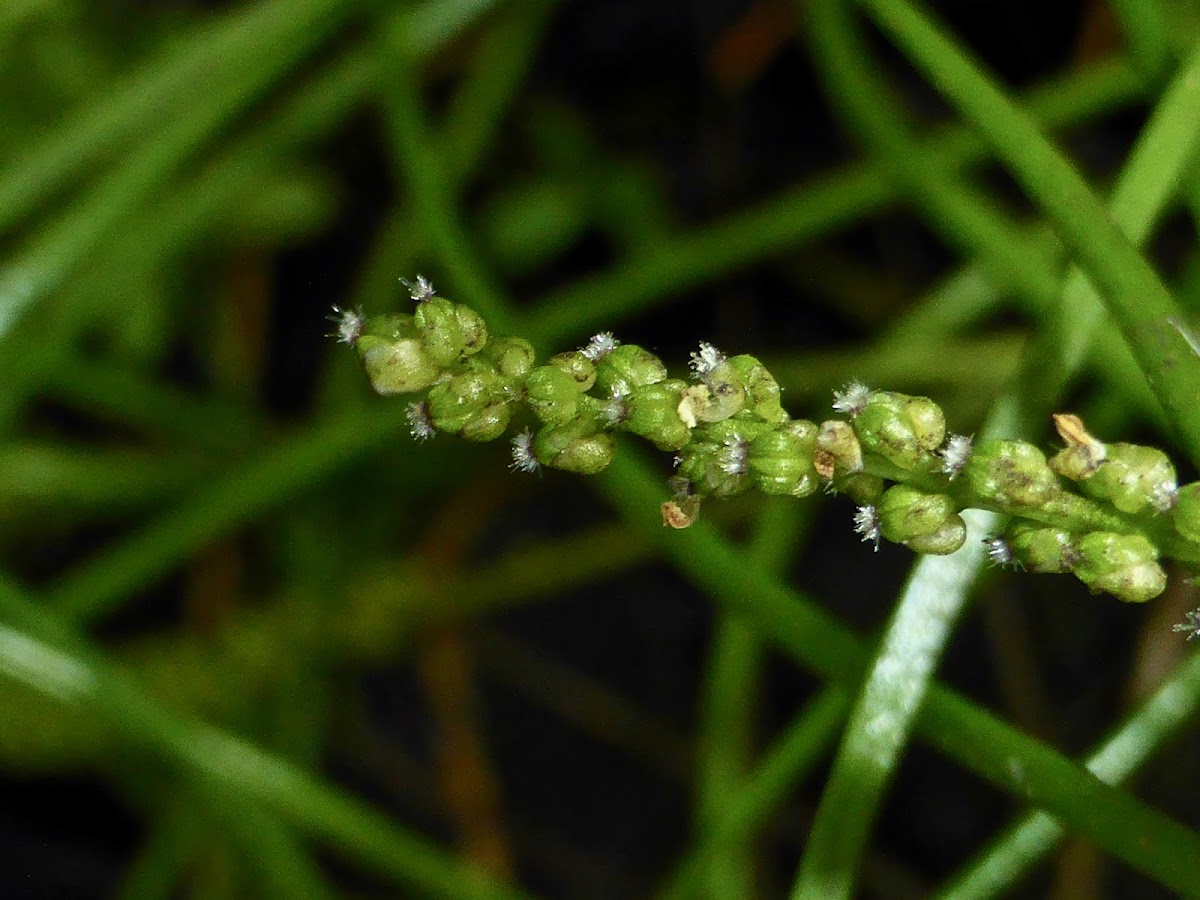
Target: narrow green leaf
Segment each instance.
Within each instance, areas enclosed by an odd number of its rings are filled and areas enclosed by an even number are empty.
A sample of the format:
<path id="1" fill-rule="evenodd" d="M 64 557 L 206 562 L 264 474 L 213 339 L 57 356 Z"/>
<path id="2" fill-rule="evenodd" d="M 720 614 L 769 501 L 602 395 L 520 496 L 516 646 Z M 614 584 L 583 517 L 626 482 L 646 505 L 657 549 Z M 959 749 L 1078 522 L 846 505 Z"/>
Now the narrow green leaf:
<path id="1" fill-rule="evenodd" d="M 423 838 L 404 829 L 379 812 L 237 736 L 178 715 L 151 698 L 23 596 L 10 583 L 0 582 L 0 612 L 10 624 L 0 624 L 0 672 L 63 702 L 85 705 L 102 715 L 132 743 L 161 757 L 186 777 L 219 795 L 222 803 L 244 804 L 248 798 L 307 835 L 336 847 L 340 853 L 413 888 L 441 897 L 465 900 L 528 900 L 528 895 L 472 871 Z"/>
<path id="2" fill-rule="evenodd" d="M 854 163 L 837 172 L 821 176 L 819 183 L 802 185 L 757 207 L 660 243 L 611 272 L 580 280 L 539 300 L 529 339 L 549 347 L 593 329 L 610 328 L 615 320 L 644 310 L 652 301 L 678 295 L 694 285 L 701 284 L 817 236 L 848 225 L 867 213 L 893 204 L 905 193 L 881 162 Z M 1031 93 L 1027 101 L 1031 114 L 1049 128 L 1063 127 L 1120 108 L 1144 95 L 1145 87 L 1127 63 L 1119 59 L 1050 82 Z M 955 172 L 986 157 L 986 149 L 974 133 L 956 126 L 919 142 L 913 153 L 938 172 Z"/>
<path id="3" fill-rule="evenodd" d="M 960 763 L 1000 787 L 1044 808 L 1132 867 L 1183 893 L 1200 893 L 1200 873 L 1191 861 L 1200 857 L 1200 837 L 1172 819 L 1094 777 L 1079 766 L 943 687 L 932 685 L 915 719 L 916 733 Z M 746 567 L 738 552 L 702 521 L 683 531 L 664 532 L 657 511 L 662 494 L 658 475 L 628 447 L 623 447 L 613 464 L 597 478 L 608 495 L 634 526 L 652 540 L 685 577 L 724 606 L 741 613 L 797 662 L 843 685 L 857 685 L 867 667 L 867 649 L 853 634 L 815 605 L 765 572 Z"/>
<path id="4" fill-rule="evenodd" d="M 1192 653 L 1173 675 L 1159 686 L 1154 692 L 1087 760 L 1087 768 L 1106 783 L 1118 784 L 1131 776 L 1160 748 L 1194 717 L 1200 704 L 1200 653 Z M 1041 812 L 1029 814 L 1007 830 L 938 892 L 938 896 L 950 900 L 993 897 L 1011 892 L 1024 874 L 1056 848 L 1065 833 L 1061 823 L 1051 816 Z"/>
<path id="5" fill-rule="evenodd" d="M 1043 209 L 1094 284 L 1130 346 L 1151 387 L 1162 402 L 1175 431 L 1194 462 L 1200 462 L 1200 417 L 1193 414 L 1200 402 L 1200 358 L 1174 324 L 1183 320 L 1181 311 L 1153 268 L 1120 230 L 1072 165 L 1047 141 L 1036 124 L 1001 92 L 989 77 L 926 16 L 905 0 L 859 0 L 896 44 L 950 102 L 979 129 L 1030 196 Z"/>
<path id="6" fill-rule="evenodd" d="M 223 474 L 175 509 L 57 583 L 46 594 L 45 603 L 72 619 L 88 620 L 100 616 L 150 580 L 163 575 L 186 556 L 235 525 L 245 522 L 313 483 L 319 477 L 351 463 L 356 457 L 383 446 L 408 427 L 403 405 L 395 404 L 385 409 L 371 407 L 319 425 L 295 438 L 281 440 L 276 446 Z"/>

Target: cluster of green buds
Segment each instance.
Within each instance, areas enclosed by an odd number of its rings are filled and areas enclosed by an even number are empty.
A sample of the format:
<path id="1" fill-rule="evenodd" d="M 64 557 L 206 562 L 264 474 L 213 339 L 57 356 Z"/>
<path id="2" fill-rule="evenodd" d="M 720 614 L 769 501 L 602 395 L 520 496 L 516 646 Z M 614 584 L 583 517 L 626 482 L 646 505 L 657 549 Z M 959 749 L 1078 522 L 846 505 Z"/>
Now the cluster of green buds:
<path id="1" fill-rule="evenodd" d="M 662 511 L 664 524 L 683 529 L 696 520 L 703 497 L 730 497 L 748 491 L 805 498 L 821 489 L 853 498 L 855 530 L 877 548 L 882 538 L 927 554 L 953 554 L 968 538 L 963 509 L 988 509 L 1011 517 L 1005 532 L 986 541 L 991 560 L 1035 572 L 1072 573 L 1090 588 L 1129 601 L 1145 601 L 1164 591 L 1166 580 L 1161 555 L 1200 564 L 1200 482 L 1179 488 L 1169 459 L 1153 448 L 1095 440 L 1075 415 L 1054 417 L 1065 448 L 1050 459 L 1035 445 L 1019 440 L 984 440 L 948 433 L 942 409 L 930 399 L 870 389 L 856 382 L 833 394 L 836 417 L 820 423 L 790 417 L 780 404 L 780 386 L 753 355 L 728 356 L 705 342 L 692 355 L 689 378 L 672 378 L 656 355 L 601 332 L 578 350 L 558 354 L 537 366 L 533 346 L 519 337 L 491 337 L 482 318 L 470 308 L 439 297 L 423 277 L 406 285 L 415 304 L 413 313 L 373 316 L 335 309 L 336 338 L 354 347 L 373 388 L 382 395 L 419 395 L 407 408 L 413 436 L 422 441 L 441 431 L 481 442 L 499 438 L 517 418 L 530 423 L 512 439 L 512 468 L 527 473 L 546 467 L 587 475 L 602 471 L 615 456 L 615 433 L 629 432 L 674 455 L 676 473 Z"/>

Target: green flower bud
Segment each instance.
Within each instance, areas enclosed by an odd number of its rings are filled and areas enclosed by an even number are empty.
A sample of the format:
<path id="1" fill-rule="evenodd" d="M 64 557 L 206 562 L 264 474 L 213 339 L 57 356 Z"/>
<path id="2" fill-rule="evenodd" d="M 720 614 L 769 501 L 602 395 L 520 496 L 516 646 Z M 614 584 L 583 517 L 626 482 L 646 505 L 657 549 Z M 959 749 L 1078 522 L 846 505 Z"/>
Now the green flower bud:
<path id="1" fill-rule="evenodd" d="M 1077 557 L 1073 535 L 1065 530 L 1027 521 L 1013 524 L 1008 530 L 1005 540 L 1015 560 L 1029 572 L 1046 574 L 1070 572 Z"/>
<path id="2" fill-rule="evenodd" d="M 966 524 L 959 515 L 943 524 L 934 534 L 915 537 L 906 542 L 906 546 L 917 553 L 932 555 L 949 555 L 956 552 L 962 547 L 966 539 Z"/>
<path id="3" fill-rule="evenodd" d="M 679 474 L 693 484 L 696 491 L 702 495 L 731 496 L 744 492 L 751 484 L 748 474 L 749 448 L 752 442 L 770 427 L 757 419 L 737 418 L 700 426 L 692 434 L 692 440 L 679 456 Z"/>
<path id="4" fill-rule="evenodd" d="M 690 388 L 683 396 L 680 408 L 680 416 L 691 425 L 694 420 L 704 422 L 718 422 L 733 416 L 741 410 L 746 400 L 746 387 L 740 376 L 738 367 L 711 344 L 701 343 L 699 352 L 692 354 L 691 367 L 701 382 Z"/>
<path id="5" fill-rule="evenodd" d="M 555 355 L 548 360 L 548 365 L 555 366 L 570 375 L 578 386 L 580 391 L 586 392 L 592 388 L 596 380 L 596 367 L 594 362 L 580 350 L 576 350 Z"/>
<path id="6" fill-rule="evenodd" d="M 931 464 L 933 455 L 945 439 L 945 421 L 941 409 L 929 399 L 891 392 L 873 391 L 869 396 L 861 411 L 853 420 L 853 427 L 865 451 L 879 455 L 900 468 L 910 471 Z"/>
<path id="7" fill-rule="evenodd" d="M 814 454 L 814 467 L 820 476 L 828 480 L 838 476 L 850 475 L 860 472 L 863 466 L 862 449 L 854 430 L 850 424 L 840 420 L 830 420 L 821 424 L 818 432 Z"/>
<path id="8" fill-rule="evenodd" d="M 619 404 L 620 417 L 619 422 L 621 428 L 653 442 L 659 450 L 674 451 L 683 448 L 691 440 L 691 431 L 680 417 L 678 410 L 681 393 L 688 385 L 681 380 L 670 379 L 658 383 L 637 387 L 621 398 L 613 398 L 613 404 Z"/>
<path id="9" fill-rule="evenodd" d="M 514 337 L 501 337 L 490 339 L 480 356 L 486 359 L 504 377 L 517 381 L 523 380 L 533 368 L 536 356 L 533 346 L 526 340 Z"/>
<path id="10" fill-rule="evenodd" d="M 1176 492 L 1176 472 L 1165 454 L 1154 448 L 1124 443 L 1107 444 L 1107 456 L 1091 477 L 1081 482 L 1081 490 L 1092 497 L 1110 502 L 1117 510 L 1129 514 L 1139 514 L 1149 510 L 1166 511 L 1174 504 Z"/>
<path id="11" fill-rule="evenodd" d="M 849 497 L 859 506 L 873 506 L 877 505 L 883 493 L 884 483 L 882 478 L 862 472 L 839 479 L 836 486 L 839 491 Z"/>
<path id="12" fill-rule="evenodd" d="M 1166 574 L 1157 562 L 1158 553 L 1153 544 L 1142 535 L 1093 532 L 1080 537 L 1076 543 L 1078 554 L 1072 571 L 1094 592 L 1106 592 L 1125 602 L 1144 602 L 1161 594 L 1166 588 Z"/>
<path id="13" fill-rule="evenodd" d="M 418 336 L 412 315 L 389 314 L 366 319 L 354 345 L 363 367 L 374 390 L 381 395 L 411 393 L 423 390 L 433 384 L 442 373 L 443 367 L 432 360 Z"/>
<path id="14" fill-rule="evenodd" d="M 658 358 L 649 352 L 635 345 L 620 345 L 603 355 L 596 363 L 596 385 L 602 394 L 608 395 L 622 384 L 628 389 L 660 382 L 667 378 L 667 369 Z"/>
<path id="15" fill-rule="evenodd" d="M 806 420 L 793 420 L 758 436 L 749 444 L 746 461 L 749 474 L 755 486 L 764 493 L 805 497 L 816 491 L 820 485 L 820 480 L 812 461 L 818 429 L 816 425 Z"/>
<path id="16" fill-rule="evenodd" d="M 694 441 L 722 444 L 736 438 L 751 442 L 772 429 L 772 426 L 747 413 L 741 414 L 719 422 L 699 424 L 691 433 Z"/>
<path id="17" fill-rule="evenodd" d="M 688 386 L 680 393 L 677 405 L 677 413 L 680 419 L 691 428 L 701 422 L 714 423 L 728 419 L 740 411 L 745 401 L 745 392 L 738 382 L 722 381 L 709 384 L 705 383 Z"/>
<path id="18" fill-rule="evenodd" d="M 727 364 L 745 389 L 746 399 L 744 408 L 768 422 L 778 424 L 787 420 L 787 414 L 780 404 L 780 389 L 777 382 L 765 367 L 755 357 L 743 354 L 730 358 Z"/>
<path id="19" fill-rule="evenodd" d="M 919 447 L 926 452 L 934 452 L 941 446 L 946 437 L 946 430 L 944 414 L 941 407 L 927 397 L 907 397 L 905 413 L 911 423 L 915 439 Z"/>
<path id="20" fill-rule="evenodd" d="M 986 504 L 998 507 L 1003 511 L 1014 512 L 1039 508 L 1061 490 L 1055 475 L 1048 465 L 1044 454 L 1035 446 L 1026 442 L 1013 440 L 993 439 L 980 442 L 967 462 L 964 471 L 971 490 Z"/>
<path id="21" fill-rule="evenodd" d="M 1200 482 L 1193 482 L 1178 489 L 1176 501 L 1172 511 L 1172 521 L 1179 534 L 1187 540 L 1200 544 Z"/>
<path id="22" fill-rule="evenodd" d="M 419 303 L 413 317 L 427 354 L 435 363 L 444 367 L 460 361 L 481 350 L 487 342 L 487 328 L 481 316 L 471 308 L 436 296 L 431 296 Z"/>
<path id="23" fill-rule="evenodd" d="M 1072 414 L 1055 414 L 1053 418 L 1056 430 L 1067 446 L 1049 461 L 1049 465 L 1056 473 L 1074 481 L 1080 481 L 1092 477 L 1106 457 L 1107 449 L 1104 444 L 1088 433 L 1079 417 Z"/>
<path id="24" fill-rule="evenodd" d="M 389 341 L 395 341 L 404 338 L 415 338 L 419 336 L 412 315 L 396 313 L 389 313 L 365 318 L 361 324 L 360 337 L 365 336 L 376 337 Z"/>
<path id="25" fill-rule="evenodd" d="M 493 440 L 503 435 L 509 426 L 511 419 L 511 410 L 509 404 L 504 401 L 497 401 L 488 405 L 465 423 L 458 435 L 467 440 L 483 442 Z"/>
<path id="26" fill-rule="evenodd" d="M 962 546 L 966 536 L 965 524 L 958 514 L 958 509 L 953 499 L 945 495 L 924 493 L 906 485 L 896 485 L 885 492 L 877 508 L 880 532 L 885 539 L 904 544 L 917 552 L 944 555 L 954 552 Z"/>
<path id="27" fill-rule="evenodd" d="M 587 475 L 596 474 L 608 466 L 615 455 L 616 445 L 615 440 L 611 434 L 596 431 L 597 423 L 586 417 L 557 426 L 540 428 L 533 441 L 533 451 L 537 459 L 544 465 L 573 473 Z"/>
<path id="28" fill-rule="evenodd" d="M 548 365 L 534 368 L 525 379 L 526 399 L 530 408 L 541 421 L 550 425 L 563 425 L 576 417 L 579 399 L 583 395 L 576 381 L 572 376 L 558 367 Z"/>
<path id="29" fill-rule="evenodd" d="M 428 419 L 437 430 L 458 434 L 467 439 L 479 441 L 491 440 L 503 434 L 510 420 L 509 402 L 511 386 L 498 372 L 479 366 L 436 384 L 430 389 L 425 405 Z"/>

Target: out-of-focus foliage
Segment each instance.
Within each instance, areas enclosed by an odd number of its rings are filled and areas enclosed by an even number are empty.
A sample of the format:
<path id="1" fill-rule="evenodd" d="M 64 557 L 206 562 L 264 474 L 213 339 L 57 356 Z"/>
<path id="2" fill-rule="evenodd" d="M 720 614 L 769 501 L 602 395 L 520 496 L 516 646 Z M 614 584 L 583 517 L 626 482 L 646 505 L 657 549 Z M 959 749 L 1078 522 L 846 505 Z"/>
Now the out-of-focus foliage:
<path id="1" fill-rule="evenodd" d="M 830 391 L 849 381 L 936 398 L 955 432 L 1013 435 L 1052 450 L 1049 414 L 1071 406 L 1101 438 L 1167 445 L 1177 460 L 1197 459 L 1190 332 L 1200 300 L 1197 17 L 1191 3 L 1156 0 L 934 4 L 933 17 L 903 0 L 654 4 L 576 0 L 234 0 L 220 4 L 17 0 L 0 6 L 0 827 L 3 896 L 225 896 L 668 897 L 887 896 L 1086 893 L 1085 877 L 1123 897 L 1200 892 L 1195 754 L 1182 737 L 1200 690 L 1200 665 L 1170 628 L 1193 602 L 1178 571 L 1163 598 L 1136 610 L 1048 577 L 984 576 L 981 537 L 1000 523 L 969 516 L 967 548 L 936 563 L 859 543 L 845 498 L 730 500 L 681 533 L 660 526 L 668 469 L 626 445 L 598 478 L 517 477 L 496 447 L 410 439 L 405 403 L 372 396 L 351 353 L 325 336 L 330 306 L 374 314 L 408 309 L 398 277 L 426 273 L 442 294 L 480 310 L 494 332 L 529 336 L 542 359 L 611 329 L 678 367 L 702 339 L 765 359 L 791 415 L 827 418 Z M 1155 757 L 1134 792 L 1114 786 Z"/>

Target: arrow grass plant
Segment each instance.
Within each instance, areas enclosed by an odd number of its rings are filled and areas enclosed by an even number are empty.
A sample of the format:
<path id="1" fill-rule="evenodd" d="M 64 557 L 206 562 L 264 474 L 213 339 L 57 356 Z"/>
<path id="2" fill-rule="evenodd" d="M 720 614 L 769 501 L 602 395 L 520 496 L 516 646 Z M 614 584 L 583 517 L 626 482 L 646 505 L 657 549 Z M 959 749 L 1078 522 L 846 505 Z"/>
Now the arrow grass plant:
<path id="1" fill-rule="evenodd" d="M 822 490 L 854 499 L 853 529 L 877 548 L 881 539 L 900 543 L 921 554 L 950 555 L 967 540 L 963 509 L 987 510 L 1008 518 L 1006 530 L 985 540 L 992 562 L 1037 573 L 1072 573 L 1091 589 L 1131 602 L 1149 601 L 1167 588 L 1161 557 L 1200 564 L 1200 481 L 1181 486 L 1167 454 L 1153 447 L 1099 441 L 1070 413 L 1053 417 L 1065 446 L 1050 458 L 1032 442 L 997 438 L 979 442 L 947 431 L 943 410 L 929 398 L 872 390 L 856 381 L 835 392 L 832 409 L 844 416 L 817 423 L 791 417 L 780 404 L 780 386 L 760 361 L 749 355 L 728 356 L 706 341 L 691 356 L 689 378 L 674 378 L 656 355 L 603 331 L 582 347 L 537 364 L 533 344 L 518 336 L 493 337 L 476 311 L 439 296 L 425 277 L 408 285 L 415 311 L 366 317 L 357 311 L 334 310 L 336 340 L 354 347 L 374 390 L 381 395 L 419 395 L 406 406 L 411 435 L 421 442 L 443 432 L 478 442 L 505 436 L 513 422 L 532 422 L 511 438 L 512 469 L 531 474 L 545 467 L 591 476 L 607 468 L 617 452 L 616 433 L 630 433 L 675 456 L 670 496 L 662 504 L 663 524 L 682 529 L 694 523 L 704 499 L 736 496 L 749 490 L 801 499 Z"/>
<path id="2" fill-rule="evenodd" d="M 1070 52 L 1079 62 L 1022 93 L 993 75 L 961 32 L 911 0 L 811 0 L 795 5 L 796 52 L 805 54 L 852 159 L 703 223 L 679 224 L 665 165 L 637 144 L 647 120 L 629 86 L 612 86 L 637 114 L 572 107 L 554 67 L 596 51 L 602 14 L 577 1 L 421 0 L 397 5 L 332 0 L 242 0 L 202 13 L 196 3 L 114 17 L 99 5 L 27 2 L 0 11 L 0 768 L 7 853 L 0 894 L 60 892 L 75 873 L 58 860 L 99 860 L 71 891 L 146 899 L 171 896 L 343 897 L 347 890 L 470 899 L 592 895 L 817 900 L 905 893 L 955 898 L 1042 894 L 1120 860 L 1098 892 L 1200 895 L 1194 753 L 1169 757 L 1200 705 L 1200 630 L 1188 576 L 1200 570 L 1200 14 L 1181 0 L 1113 0 L 1085 5 L 1120 31 L 1113 47 Z M 758 299 L 758 273 L 787 301 L 836 305 L 870 337 L 831 349 L 752 346 L 749 329 L 705 333 L 683 295 Z M 736 103 L 777 75 L 761 5 L 716 41 L 701 111 Z M 929 264 L 881 274 L 860 236 L 904 234 L 914 218 L 948 265 L 923 294 L 906 286 L 928 277 Z M 1118 113 L 1142 123 L 1111 175 L 1084 174 L 1065 149 Z M 941 664 L 955 639 L 976 648 L 984 630 L 1003 651 L 987 658 L 985 679 L 1020 688 L 1002 704 L 959 690 L 960 666 Z M 1087 663 L 1085 701 L 1045 691 L 1035 663 L 1014 674 L 1010 659 L 1043 654 L 1057 673 Z M 940 804 L 960 848 L 929 863 L 920 844 Z M 311 249 L 352 234 L 352 260 L 307 267 Z M 337 358 L 320 368 L 318 321 L 332 302 Z M 352 205 L 340 186 L 362 185 L 359 152 L 384 168 Z M 604 246 L 605 268 L 580 273 L 570 249 Z M 933 129 L 917 124 L 934 91 L 949 121 Z M 929 779 L 890 792 L 906 759 Z M 775 304 L 780 333 L 813 315 Z M 558 285 L 517 304 L 510 285 Z M 778 695 L 813 685 L 807 704 L 791 709 Z M 912 567 L 896 592 L 879 587 L 898 564 Z M 905 832 L 876 827 L 886 799 Z M 908 65 L 902 74 L 877 51 L 881 37 Z M 650 685 L 687 696 L 667 713 Z M 1011 179 L 1003 188 L 975 170 L 997 165 Z M 1068 591 L 1037 601 L 1055 573 Z M 980 782 L 1003 798 L 975 807 Z M 329 148 L 353 147 L 354 173 Z M 80 834 L 102 808 L 102 836 Z M 1089 848 L 1053 857 L 1064 838 Z"/>

